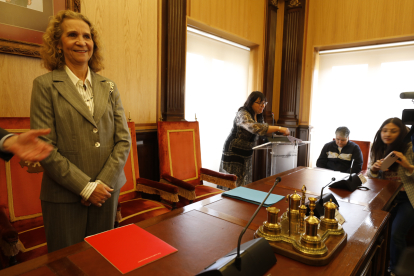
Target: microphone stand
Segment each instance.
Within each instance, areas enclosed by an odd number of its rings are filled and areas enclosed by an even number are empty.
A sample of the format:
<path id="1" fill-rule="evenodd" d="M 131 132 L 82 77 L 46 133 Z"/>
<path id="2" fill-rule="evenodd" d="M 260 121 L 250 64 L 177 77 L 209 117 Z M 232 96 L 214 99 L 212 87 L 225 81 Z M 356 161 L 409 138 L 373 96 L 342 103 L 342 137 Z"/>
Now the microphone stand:
<path id="1" fill-rule="evenodd" d="M 253 219 L 254 219 L 261 208 L 275 187 L 281 180 L 281 178 L 279 177 L 277 177 L 273 186 L 270 190 L 265 198 L 259 206 L 253 215 L 250 220 L 242 231 L 240 235 L 239 236 L 237 250 L 237 255 L 235 259 L 235 263 L 238 270 L 241 270 L 241 264 L 240 249 L 241 241 L 242 237 L 251 223 Z"/>
<path id="2" fill-rule="evenodd" d="M 323 198 L 323 192 L 324 188 L 325 188 L 330 185 L 330 184 L 336 180 L 336 178 L 334 177 L 332 177 L 331 182 L 330 182 L 321 189 L 321 194 L 319 199 L 318 202 L 320 204 L 323 206 L 323 201 L 322 196 Z"/>
<path id="3" fill-rule="evenodd" d="M 352 159 L 350 170 L 349 182 L 350 181 L 352 181 L 352 172 L 353 164 L 355 159 Z"/>

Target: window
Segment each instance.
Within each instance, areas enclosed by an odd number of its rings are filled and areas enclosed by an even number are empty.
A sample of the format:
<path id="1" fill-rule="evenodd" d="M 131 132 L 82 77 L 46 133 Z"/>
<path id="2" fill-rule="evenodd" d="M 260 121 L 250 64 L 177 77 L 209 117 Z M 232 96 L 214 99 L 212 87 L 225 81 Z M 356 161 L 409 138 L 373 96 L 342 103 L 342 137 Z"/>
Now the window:
<path id="1" fill-rule="evenodd" d="M 384 121 L 391 117 L 401 118 L 403 109 L 414 109 L 414 105 L 411 100 L 402 100 L 399 96 L 400 92 L 414 91 L 414 45 L 345 52 L 321 54 L 319 62 L 319 70 L 315 72 L 314 92 L 312 99 L 311 124 L 314 128 L 311 135 L 311 166 L 316 166 L 316 161 L 324 144 L 333 140 L 336 128 L 340 126 L 347 126 L 351 131 L 350 136 L 351 140 L 373 141 L 376 132 Z"/>
<path id="2" fill-rule="evenodd" d="M 237 112 L 238 108 L 242 106 L 247 98 L 248 90 L 249 49 L 243 46 L 235 44 L 231 44 L 208 37 L 204 34 L 196 33 L 190 29 L 187 33 L 186 89 L 185 108 L 185 119 L 188 121 L 194 121 L 196 115 L 199 122 L 200 132 L 202 164 L 204 168 L 218 171 L 219 167 L 224 143 L 231 130 L 234 118 Z"/>

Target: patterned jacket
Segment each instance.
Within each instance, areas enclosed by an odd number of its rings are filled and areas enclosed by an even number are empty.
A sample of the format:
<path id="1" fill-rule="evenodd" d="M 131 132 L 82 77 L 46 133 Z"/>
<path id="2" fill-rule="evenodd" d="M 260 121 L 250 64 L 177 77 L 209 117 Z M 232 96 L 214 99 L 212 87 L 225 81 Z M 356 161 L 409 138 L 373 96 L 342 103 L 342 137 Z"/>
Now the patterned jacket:
<path id="1" fill-rule="evenodd" d="M 406 169 L 400 165 L 398 169 L 398 174 L 400 177 L 403 184 L 403 186 L 406 192 L 411 204 L 414 209 L 414 172 L 410 172 Z M 414 155 L 412 147 L 410 143 L 406 150 L 405 154 L 404 154 L 408 161 L 411 165 L 414 165 Z"/>

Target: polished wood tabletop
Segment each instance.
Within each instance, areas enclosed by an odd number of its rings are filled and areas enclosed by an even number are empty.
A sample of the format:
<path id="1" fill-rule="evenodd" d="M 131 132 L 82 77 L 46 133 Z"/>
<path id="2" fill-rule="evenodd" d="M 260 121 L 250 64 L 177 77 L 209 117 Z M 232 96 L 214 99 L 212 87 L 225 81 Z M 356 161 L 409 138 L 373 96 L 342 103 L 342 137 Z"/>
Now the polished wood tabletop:
<path id="1" fill-rule="evenodd" d="M 257 205 L 217 195 L 211 198 L 198 202 L 157 217 L 136 224 L 178 249 L 178 252 L 130 272 L 126 275 L 194 275 L 236 247 L 239 234 L 256 209 Z M 343 226 L 348 235 L 347 244 L 327 266 L 309 266 L 277 254 L 277 263 L 266 275 L 356 275 L 367 260 L 368 254 L 376 244 L 377 238 L 388 222 L 389 214 L 386 210 L 400 189 L 399 183 L 382 180 L 369 180 L 366 184 L 370 191 L 357 190 L 352 193 L 348 191 L 326 188 L 326 192 L 332 192 L 340 203 L 339 211 L 346 220 Z M 85 242 L 77 244 L 0 271 L 0 275 L 123 275 L 90 246 Z M 285 196 L 301 189 L 304 183 L 308 188 L 307 196 L 317 196 L 322 188 L 333 177 L 340 179 L 347 175 L 321 169 L 301 167 L 249 184 L 249 188 L 267 192 L 273 184 L 276 177 L 280 176 L 282 180 L 272 193 Z M 264 206 L 243 236 L 242 243 L 251 240 L 255 231 L 267 218 Z M 287 202 L 283 199 L 274 205 L 283 212 L 288 208 Z"/>

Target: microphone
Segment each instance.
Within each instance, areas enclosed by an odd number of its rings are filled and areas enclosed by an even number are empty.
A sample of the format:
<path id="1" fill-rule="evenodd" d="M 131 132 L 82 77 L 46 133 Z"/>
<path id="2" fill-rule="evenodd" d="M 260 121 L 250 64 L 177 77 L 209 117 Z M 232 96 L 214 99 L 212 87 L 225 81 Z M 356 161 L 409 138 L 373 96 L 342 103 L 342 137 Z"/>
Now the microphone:
<path id="1" fill-rule="evenodd" d="M 351 165 L 350 168 L 350 180 L 352 177 L 352 172 L 353 164 L 355 159 L 352 159 Z"/>
<path id="2" fill-rule="evenodd" d="M 331 181 L 329 183 L 322 187 L 320 196 L 318 201 L 316 202 L 314 210 L 314 216 L 318 217 L 318 218 L 324 214 L 324 208 L 323 206 L 324 202 L 323 196 L 323 192 L 325 188 L 333 183 L 336 179 L 335 177 L 332 177 Z M 328 193 L 325 197 L 326 200 L 325 201 L 329 201 L 331 198 L 335 204 L 336 203 L 338 206 L 336 198 L 331 194 L 333 193 Z M 308 207 L 307 210 L 306 214 L 309 215 L 310 211 L 309 207 L 309 203 L 307 203 L 306 206 Z"/>
<path id="3" fill-rule="evenodd" d="M 323 192 L 324 188 L 325 188 L 330 185 L 330 184 L 336 180 L 336 178 L 334 177 L 332 177 L 331 182 L 330 182 L 326 185 L 323 187 L 322 186 L 321 192 L 320 199 L 319 197 L 318 203 L 323 205 Z"/>
<path id="4" fill-rule="evenodd" d="M 332 188 L 337 188 L 344 189 L 348 190 L 352 192 L 358 188 L 362 184 L 363 184 L 361 179 L 360 178 L 356 173 L 352 173 L 352 169 L 354 161 L 354 159 L 352 159 L 352 161 L 350 169 L 350 174 L 348 179 L 345 178 L 329 186 Z M 364 189 L 370 189 L 367 187 L 361 187 Z"/>
<path id="5" fill-rule="evenodd" d="M 265 198 L 259 206 L 247 224 L 241 232 L 239 236 L 237 248 L 225 256 L 221 258 L 206 268 L 195 276 L 216 276 L 220 275 L 224 276 L 231 275 L 264 275 L 272 266 L 276 264 L 277 260 L 273 251 L 273 250 L 267 241 L 263 238 L 254 239 L 241 245 L 241 240 L 245 232 L 277 184 L 281 181 L 281 177 L 277 177 L 272 187 Z M 243 253 L 240 253 L 241 249 Z"/>
<path id="6" fill-rule="evenodd" d="M 266 201 L 270 194 L 278 183 L 282 180 L 281 179 L 280 177 L 277 177 L 273 186 L 270 190 L 267 195 L 263 201 L 259 206 L 253 215 L 248 223 L 242 231 L 240 235 L 239 235 L 237 251 L 236 264 L 240 270 L 241 265 L 240 248 L 241 241 L 242 237 L 246 231 L 248 227 L 251 223 L 254 218 L 255 218 L 257 214 L 260 210 L 264 203 Z"/>
<path id="7" fill-rule="evenodd" d="M 402 92 L 404 93 L 400 93 L 400 98 L 403 99 L 414 99 L 414 92 Z"/>

